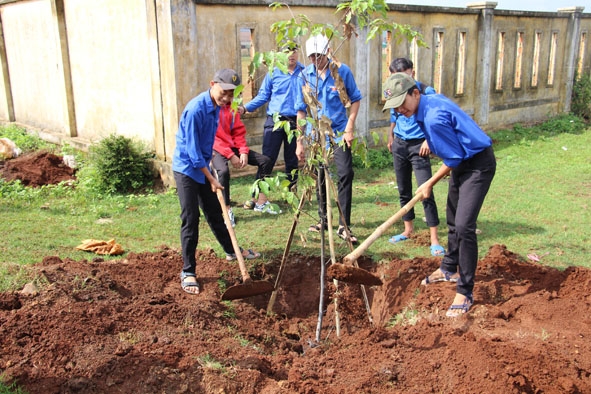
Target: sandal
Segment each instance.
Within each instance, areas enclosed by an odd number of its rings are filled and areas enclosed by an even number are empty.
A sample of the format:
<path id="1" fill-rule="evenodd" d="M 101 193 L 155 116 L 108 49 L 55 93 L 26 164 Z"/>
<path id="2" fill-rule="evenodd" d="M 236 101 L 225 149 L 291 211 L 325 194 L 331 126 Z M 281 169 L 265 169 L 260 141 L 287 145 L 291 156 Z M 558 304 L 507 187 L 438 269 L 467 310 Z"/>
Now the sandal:
<path id="1" fill-rule="evenodd" d="M 310 227 L 308 229 L 309 232 L 320 232 L 322 227 L 322 225 L 319 221 L 319 223 L 312 225 L 310 225 Z M 326 225 L 324 229 L 324 230 L 328 230 L 328 226 Z"/>
<path id="2" fill-rule="evenodd" d="M 393 236 L 388 240 L 388 241 L 393 244 L 394 244 L 408 240 L 409 238 L 402 234 L 397 235 Z"/>
<path id="3" fill-rule="evenodd" d="M 448 310 L 447 309 L 446 316 L 449 317 L 457 317 L 464 314 L 468 312 L 473 304 L 473 298 L 472 294 L 464 296 L 466 297 L 466 298 L 462 304 L 452 304 Z"/>
<path id="4" fill-rule="evenodd" d="M 256 252 L 251 249 L 244 250 L 243 248 L 240 248 L 242 254 L 245 259 L 254 259 L 260 257 L 261 255 L 260 253 Z M 228 261 L 232 261 L 237 259 L 237 257 L 235 253 L 227 253 L 226 256 L 226 260 Z"/>
<path id="5" fill-rule="evenodd" d="M 344 226 L 340 226 L 337 232 L 338 236 L 342 239 L 346 241 L 349 240 L 352 244 L 356 244 L 358 243 L 358 239 L 354 236 L 350 230 L 348 232 L 348 236 L 346 230 Z"/>
<path id="6" fill-rule="evenodd" d="M 181 286 L 184 291 L 189 294 L 196 295 L 200 293 L 200 285 L 198 281 L 196 280 L 196 276 L 194 273 L 190 273 L 182 271 L 180 275 L 181 279 Z M 188 278 L 195 278 L 195 282 L 185 280 Z"/>
<path id="7" fill-rule="evenodd" d="M 445 249 L 440 245 L 432 245 L 431 244 L 430 249 L 432 256 L 438 257 L 439 256 L 443 256 L 445 253 Z"/>
<path id="8" fill-rule="evenodd" d="M 459 278 L 459 273 L 454 273 L 442 270 L 439 268 L 430 275 L 428 276 L 421 282 L 421 285 L 427 285 L 431 283 L 444 282 L 457 282 Z"/>

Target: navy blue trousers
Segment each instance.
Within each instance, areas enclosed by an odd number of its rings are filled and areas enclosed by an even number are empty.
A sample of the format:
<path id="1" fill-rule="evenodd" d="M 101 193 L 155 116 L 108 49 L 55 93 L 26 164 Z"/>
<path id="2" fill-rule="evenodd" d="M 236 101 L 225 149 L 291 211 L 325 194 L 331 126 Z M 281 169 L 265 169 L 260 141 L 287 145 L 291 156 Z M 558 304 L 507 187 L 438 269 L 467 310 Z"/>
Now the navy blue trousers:
<path id="1" fill-rule="evenodd" d="M 273 168 L 276 162 L 282 145 L 283 145 L 285 168 L 285 173 L 292 186 L 297 180 L 298 159 L 296 155 L 297 142 L 295 134 L 290 142 L 287 135 L 283 129 L 274 130 L 275 125 L 272 116 L 267 116 L 264 126 L 262 150 L 262 154 L 271 159 L 271 168 Z M 296 117 L 280 117 L 281 120 L 286 120 L 290 122 L 290 127 L 293 131 L 297 129 Z M 256 177 L 260 177 L 259 171 Z M 293 170 L 297 171 L 292 174 Z"/>
<path id="2" fill-rule="evenodd" d="M 412 174 L 414 170 L 418 187 L 432 177 L 431 161 L 429 157 L 420 156 L 419 152 L 424 139 L 403 140 L 399 138 L 395 137 L 392 146 L 393 161 L 397 184 L 400 197 L 400 205 L 404 207 L 414 196 L 412 185 Z M 440 222 L 433 192 L 430 197 L 423 200 L 422 202 L 426 218 L 426 222 L 429 227 L 434 227 L 439 226 Z M 411 221 L 415 219 L 414 207 L 401 218 L 405 221 Z"/>
<path id="3" fill-rule="evenodd" d="M 450 272 L 457 272 L 459 267 L 460 278 L 457 283 L 457 292 L 466 296 L 473 294 L 474 280 L 478 258 L 478 248 L 476 231 L 477 219 L 487 193 L 494 177 L 496 169 L 496 160 L 491 146 L 471 158 L 462 162 L 459 166 L 453 169 L 450 177 L 446 212 L 448 228 L 448 249 L 442 261 L 440 268 Z"/>
<path id="4" fill-rule="evenodd" d="M 212 160 L 212 165 L 217 174 L 219 181 L 224 188 L 223 193 L 226 206 L 230 206 L 230 171 L 228 163 L 228 159 L 216 151 L 214 149 Z M 270 158 L 253 150 L 249 150 L 248 157 L 248 165 L 257 166 L 257 179 L 263 178 L 272 174 L 273 164 Z M 234 148 L 234 153 L 238 156 L 240 156 L 238 149 Z"/>
<path id="5" fill-rule="evenodd" d="M 227 254 L 234 253 L 232 242 L 229 233 L 225 224 L 220 204 L 216 194 L 211 189 L 211 184 L 206 180 L 206 184 L 201 184 L 189 177 L 181 173 L 174 172 L 174 177 L 181 209 L 181 228 L 180 237 L 182 250 L 183 266 L 183 271 L 189 273 L 196 273 L 196 259 L 195 255 L 199 237 L 200 209 L 201 208 L 210 227 L 214 235 Z"/>

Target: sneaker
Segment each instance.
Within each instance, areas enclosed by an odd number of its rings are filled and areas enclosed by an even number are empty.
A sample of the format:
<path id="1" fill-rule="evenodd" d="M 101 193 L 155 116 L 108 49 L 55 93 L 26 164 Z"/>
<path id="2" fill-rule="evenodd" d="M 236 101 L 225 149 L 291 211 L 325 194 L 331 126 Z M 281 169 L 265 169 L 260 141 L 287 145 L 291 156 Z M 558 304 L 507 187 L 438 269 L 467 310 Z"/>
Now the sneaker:
<path id="1" fill-rule="evenodd" d="M 282 212 L 281 210 L 277 208 L 268 201 L 263 204 L 255 204 L 254 211 L 264 213 L 274 214 L 278 214 Z"/>
<path id="2" fill-rule="evenodd" d="M 234 228 L 236 224 L 235 221 L 235 217 L 233 213 L 232 208 L 228 208 L 228 214 L 232 227 Z"/>

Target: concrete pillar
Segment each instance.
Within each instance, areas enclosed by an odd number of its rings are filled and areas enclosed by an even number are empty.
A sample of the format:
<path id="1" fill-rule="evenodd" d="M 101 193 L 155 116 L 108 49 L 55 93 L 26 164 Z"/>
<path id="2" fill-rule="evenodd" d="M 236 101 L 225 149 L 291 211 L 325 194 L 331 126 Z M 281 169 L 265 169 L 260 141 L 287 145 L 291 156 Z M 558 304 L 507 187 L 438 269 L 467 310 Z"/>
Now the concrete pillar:
<path id="1" fill-rule="evenodd" d="M 478 55 L 476 76 L 476 83 L 475 96 L 479 98 L 476 100 L 474 120 L 482 126 L 488 125 L 490 97 L 490 89 L 492 78 L 492 65 L 494 62 L 494 39 L 493 28 L 494 10 L 497 6 L 497 2 L 480 2 L 467 4 L 467 8 L 480 9 L 481 13 L 478 24 Z"/>
<path id="2" fill-rule="evenodd" d="M 558 9 L 558 13 L 570 13 L 567 30 L 564 66 L 563 68 L 564 72 L 565 89 L 564 96 L 564 106 L 563 111 L 566 113 L 570 112 L 572 97 L 572 93 L 579 50 L 580 42 L 581 25 L 580 20 L 584 7 L 571 7 Z"/>
<path id="3" fill-rule="evenodd" d="M 358 30 L 359 35 L 356 37 L 355 54 L 355 79 L 358 87 L 361 92 L 363 98 L 361 101 L 356 123 L 356 135 L 363 137 L 367 137 L 368 133 L 370 118 L 369 113 L 371 96 L 370 91 L 369 73 L 370 73 L 370 56 L 369 51 L 371 46 L 366 42 L 368 33 L 367 27 Z"/>
<path id="4" fill-rule="evenodd" d="M 3 82 L 3 92 L 0 93 L 4 95 L 4 100 L 6 104 L 6 115 L 9 122 L 15 122 L 15 117 L 11 86 L 9 70 L 4 37 L 3 31 L 4 30 L 0 13 L 0 55 L 1 75 Z"/>
<path id="5" fill-rule="evenodd" d="M 58 45 L 59 52 L 58 57 L 61 61 L 63 92 L 65 102 L 63 106 L 64 112 L 64 129 L 67 137 L 78 137 L 77 128 L 72 81 L 69 53 L 67 30 L 63 0 L 51 0 L 52 19 L 55 25 L 56 37 L 55 41 Z"/>

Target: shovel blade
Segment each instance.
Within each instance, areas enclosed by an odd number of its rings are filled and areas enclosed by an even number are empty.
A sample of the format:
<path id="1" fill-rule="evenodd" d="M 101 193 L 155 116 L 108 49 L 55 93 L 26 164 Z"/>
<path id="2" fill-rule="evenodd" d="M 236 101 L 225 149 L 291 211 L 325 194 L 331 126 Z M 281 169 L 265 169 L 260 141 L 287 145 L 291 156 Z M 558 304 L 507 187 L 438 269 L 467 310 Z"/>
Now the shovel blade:
<path id="1" fill-rule="evenodd" d="M 264 281 L 249 281 L 248 283 L 240 284 L 229 287 L 222 295 L 221 300 L 232 300 L 246 298 L 267 293 L 274 291 L 274 286 L 270 282 Z"/>
<path id="2" fill-rule="evenodd" d="M 372 286 L 377 285 L 382 285 L 383 283 L 380 279 L 369 272 L 360 268 L 346 265 L 340 263 L 336 263 L 327 268 L 327 276 L 330 278 L 349 283 Z"/>

